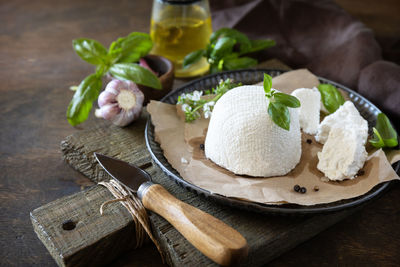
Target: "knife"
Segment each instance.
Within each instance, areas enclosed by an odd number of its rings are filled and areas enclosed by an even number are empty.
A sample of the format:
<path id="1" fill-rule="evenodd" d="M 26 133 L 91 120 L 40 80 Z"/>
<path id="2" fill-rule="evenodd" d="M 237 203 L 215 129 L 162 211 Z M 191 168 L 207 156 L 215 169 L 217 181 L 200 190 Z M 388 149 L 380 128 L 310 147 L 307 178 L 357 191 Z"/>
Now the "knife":
<path id="1" fill-rule="evenodd" d="M 135 193 L 142 202 L 145 208 L 160 215 L 175 227 L 189 242 L 206 256 L 215 262 L 224 266 L 237 264 L 247 256 L 248 252 L 248 247 L 246 239 L 237 231 L 215 217 L 181 201 L 174 197 L 161 185 L 152 183 L 150 175 L 145 171 L 137 167 L 126 162 L 96 153 L 93 154 L 103 169 L 112 177 L 127 188 Z"/>

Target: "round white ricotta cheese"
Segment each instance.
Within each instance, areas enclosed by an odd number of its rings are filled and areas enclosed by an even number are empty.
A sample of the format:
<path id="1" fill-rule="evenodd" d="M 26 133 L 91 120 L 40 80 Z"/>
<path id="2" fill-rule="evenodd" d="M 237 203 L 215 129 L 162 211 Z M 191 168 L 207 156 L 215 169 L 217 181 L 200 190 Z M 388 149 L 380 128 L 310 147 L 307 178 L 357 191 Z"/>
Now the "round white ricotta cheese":
<path id="1" fill-rule="evenodd" d="M 288 131 L 281 128 L 274 123 L 268 114 L 268 109 L 269 99 L 266 97 L 262 86 L 241 86 L 231 90 L 221 97 L 215 105 L 211 117 L 205 142 L 205 154 L 208 159 L 236 174 L 262 177 L 277 176 L 284 175 L 291 171 L 300 161 L 301 153 L 301 138 L 298 109 L 289 108 L 290 116 L 290 130 Z"/>

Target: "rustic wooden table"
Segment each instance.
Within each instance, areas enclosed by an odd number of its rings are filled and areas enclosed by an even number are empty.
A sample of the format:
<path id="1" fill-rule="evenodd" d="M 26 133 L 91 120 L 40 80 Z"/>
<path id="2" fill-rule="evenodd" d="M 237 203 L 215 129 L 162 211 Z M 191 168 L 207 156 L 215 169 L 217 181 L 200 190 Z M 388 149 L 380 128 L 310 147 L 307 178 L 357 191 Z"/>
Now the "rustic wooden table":
<path id="1" fill-rule="evenodd" d="M 86 37 L 96 39 L 105 44 L 132 31 L 148 31 L 152 1 L 52 1 L 48 0 L 38 1 L 0 1 L 0 104 L 0 261 L 1 266 L 15 265 L 22 266 L 54 266 L 55 262 L 35 235 L 29 217 L 29 211 L 58 198 L 77 192 L 92 184 L 62 161 L 59 143 L 65 137 L 83 128 L 88 129 L 98 122 L 93 116 L 79 128 L 70 127 L 65 118 L 65 111 L 73 93 L 68 88 L 79 83 L 82 78 L 91 73 L 92 67 L 79 59 L 71 49 L 71 40 L 78 37 Z M 384 196 L 365 207 L 361 210 L 307 242 L 271 262 L 270 266 L 335 266 L 339 265 L 352 266 L 400 266 L 400 184 L 396 183 Z M 397 12 L 399 4 L 397 0 L 373 1 L 347 1 L 339 0 L 339 4 L 374 29 L 383 47 L 389 47 L 383 55 L 397 62 L 399 53 L 393 45 L 400 35 L 400 19 Z M 129 254 L 115 262 L 114 266 L 157 266 L 162 264 L 154 247 L 150 245 Z"/>

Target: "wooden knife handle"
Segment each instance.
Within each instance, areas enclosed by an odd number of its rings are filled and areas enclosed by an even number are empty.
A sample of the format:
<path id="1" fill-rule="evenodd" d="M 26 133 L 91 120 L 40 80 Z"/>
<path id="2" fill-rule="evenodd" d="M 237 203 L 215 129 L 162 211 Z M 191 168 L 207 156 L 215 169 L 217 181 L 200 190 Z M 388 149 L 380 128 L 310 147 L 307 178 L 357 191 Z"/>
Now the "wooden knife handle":
<path id="1" fill-rule="evenodd" d="M 248 247 L 246 239 L 237 231 L 218 219 L 200 210 L 177 199 L 173 196 L 164 188 L 158 184 L 154 184 L 149 187 L 142 197 L 142 202 L 146 208 L 158 214 L 164 218 L 174 226 L 190 243 L 205 255 L 218 264 L 226 266 L 236 264 L 248 255 Z"/>

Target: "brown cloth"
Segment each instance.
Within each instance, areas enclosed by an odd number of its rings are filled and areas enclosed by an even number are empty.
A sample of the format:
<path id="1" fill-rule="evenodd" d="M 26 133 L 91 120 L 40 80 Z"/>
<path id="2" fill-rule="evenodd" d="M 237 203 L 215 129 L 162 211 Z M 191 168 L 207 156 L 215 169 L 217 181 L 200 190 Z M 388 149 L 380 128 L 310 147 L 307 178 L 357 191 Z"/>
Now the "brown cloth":
<path id="1" fill-rule="evenodd" d="M 374 37 L 373 32 L 346 12 L 332 1 L 324 0 L 315 1 L 295 0 L 222 0 L 220 1 L 210 1 L 214 29 L 229 27 L 242 31 L 254 39 L 271 38 L 277 42 L 276 46 L 264 52 L 260 57 L 271 57 L 279 59 L 293 68 L 306 68 L 318 75 L 343 84 L 359 92 L 370 100 L 391 117 L 392 122 L 400 127 L 400 65 L 381 60 L 381 49 Z"/>

